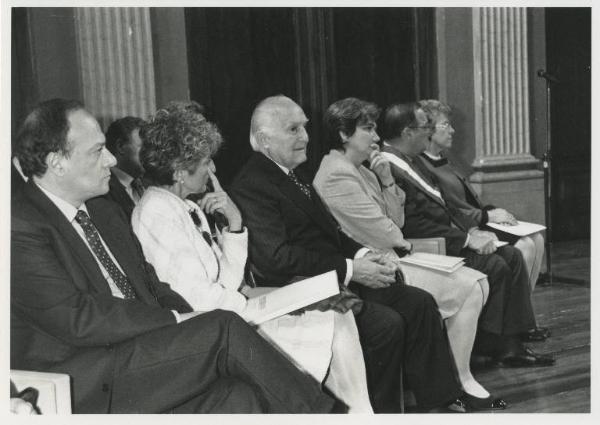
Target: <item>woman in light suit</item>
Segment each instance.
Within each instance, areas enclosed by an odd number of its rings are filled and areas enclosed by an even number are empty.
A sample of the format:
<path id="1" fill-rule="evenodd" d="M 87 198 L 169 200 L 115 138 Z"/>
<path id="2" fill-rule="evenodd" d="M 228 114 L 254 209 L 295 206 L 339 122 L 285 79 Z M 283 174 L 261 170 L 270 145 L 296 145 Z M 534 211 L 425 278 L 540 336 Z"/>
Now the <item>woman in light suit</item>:
<path id="1" fill-rule="evenodd" d="M 449 117 L 451 110 L 449 106 L 437 100 L 422 100 L 417 102 L 435 128 L 427 148 L 418 159 L 437 177 L 437 183 L 443 193 L 444 199 L 452 206 L 456 207 L 479 223 L 482 228 L 488 223 L 516 224 L 515 216 L 506 210 L 489 205 L 484 205 L 468 181 L 448 160 L 443 154 L 452 146 L 454 130 L 450 122 Z M 485 228 L 498 234 L 499 239 L 513 244 L 522 253 L 529 275 L 530 288 L 532 293 L 539 277 L 544 251 L 544 238 L 540 232 L 520 238 L 516 236 L 490 228 Z M 522 335 L 522 339 L 529 341 L 537 341 L 546 339 L 549 335 L 549 331 L 545 328 L 535 328 Z"/>
<path id="2" fill-rule="evenodd" d="M 314 187 L 342 228 L 349 236 L 368 247 L 387 251 L 392 255 L 411 251 L 411 243 L 404 239 L 401 229 L 404 223 L 404 209 L 405 193 L 394 183 L 389 164 L 380 153 L 377 144 L 376 121 L 379 115 L 379 110 L 376 105 L 354 98 L 347 98 L 330 105 L 324 117 L 330 134 L 333 149 L 323 159 L 313 182 Z M 401 268 L 409 284 L 419 287 L 431 293 L 436 300 L 446 324 L 451 348 L 454 356 L 461 383 L 466 394 L 463 400 L 471 410 L 503 409 L 507 404 L 501 399 L 492 397 L 474 378 L 470 371 L 469 362 L 477 328 L 478 317 L 487 298 L 489 289 L 485 275 L 464 266 L 451 275 L 402 264 Z M 369 169 L 362 164 L 369 160 Z"/>
<path id="3" fill-rule="evenodd" d="M 157 112 L 151 121 L 139 130 L 143 145 L 140 152 L 140 157 L 149 186 L 132 213 L 132 226 L 142 246 L 146 258 L 154 267 L 159 278 L 168 282 L 196 311 L 227 310 L 235 312 L 244 317 L 247 298 L 240 292 L 247 255 L 248 233 L 243 224 L 239 210 L 217 181 L 212 157 L 223 141 L 216 126 L 206 120 L 195 103 L 174 102 Z M 325 385 L 336 396 L 348 405 L 350 413 L 373 413 L 367 393 L 366 373 L 360 343 L 352 311 L 342 314 L 330 311 L 307 311 L 301 314 L 287 315 L 261 324 L 257 330 L 297 366 Z M 211 228 L 206 215 L 221 213 L 228 225 L 221 230 Z M 205 194 L 197 203 L 186 199 L 189 195 L 206 192 L 209 180 L 215 190 Z"/>

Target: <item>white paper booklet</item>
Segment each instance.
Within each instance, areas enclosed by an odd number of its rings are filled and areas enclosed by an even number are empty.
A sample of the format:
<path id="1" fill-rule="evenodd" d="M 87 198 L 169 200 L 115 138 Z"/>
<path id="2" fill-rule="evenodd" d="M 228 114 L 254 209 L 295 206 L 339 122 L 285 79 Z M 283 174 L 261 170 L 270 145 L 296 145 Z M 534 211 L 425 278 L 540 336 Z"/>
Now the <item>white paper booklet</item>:
<path id="1" fill-rule="evenodd" d="M 521 237 L 529 235 L 546 229 L 546 227 L 542 225 L 538 224 L 521 221 L 518 221 L 518 224 L 513 226 L 509 225 L 504 225 L 496 223 L 492 223 L 488 222 L 487 225 L 495 229 Z"/>
<path id="2" fill-rule="evenodd" d="M 247 288 L 244 292 L 249 298 L 246 308 L 240 315 L 250 324 L 257 325 L 330 297 L 339 293 L 337 274 L 334 270 L 326 273 L 293 283 L 280 288 Z"/>
<path id="3" fill-rule="evenodd" d="M 446 273 L 451 273 L 457 270 L 464 265 L 464 257 L 445 256 L 434 254 L 417 252 L 398 259 L 402 263 L 407 263 L 431 269 L 442 271 Z"/>

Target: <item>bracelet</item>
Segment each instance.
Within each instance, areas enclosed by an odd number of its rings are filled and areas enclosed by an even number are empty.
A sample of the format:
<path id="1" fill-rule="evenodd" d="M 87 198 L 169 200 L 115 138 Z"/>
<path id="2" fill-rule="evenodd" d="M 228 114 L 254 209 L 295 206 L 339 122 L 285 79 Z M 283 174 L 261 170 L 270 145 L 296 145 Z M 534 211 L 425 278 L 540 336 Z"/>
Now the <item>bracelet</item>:
<path id="1" fill-rule="evenodd" d="M 382 188 L 385 189 L 387 189 L 395 185 L 395 182 L 393 182 L 388 185 L 383 185 L 382 183 Z"/>

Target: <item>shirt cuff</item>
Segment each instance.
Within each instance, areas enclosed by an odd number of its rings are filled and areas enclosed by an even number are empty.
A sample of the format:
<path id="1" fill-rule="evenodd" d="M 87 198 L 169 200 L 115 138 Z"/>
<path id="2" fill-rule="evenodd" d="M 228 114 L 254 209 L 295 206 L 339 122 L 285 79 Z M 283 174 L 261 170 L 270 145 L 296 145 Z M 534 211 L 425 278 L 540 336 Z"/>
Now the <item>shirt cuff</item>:
<path id="1" fill-rule="evenodd" d="M 369 248 L 364 247 L 360 249 L 359 249 L 354 256 L 354 259 L 358 259 L 364 257 L 370 250 Z"/>
<path id="2" fill-rule="evenodd" d="M 467 238 L 466 236 L 465 242 L 463 246 L 463 248 L 467 247 L 469 243 L 470 238 L 470 234 L 467 233 Z"/>
<path id="3" fill-rule="evenodd" d="M 239 231 L 231 231 L 229 230 L 229 226 L 228 226 L 223 229 L 224 231 L 224 232 L 232 234 L 245 234 L 247 233 L 247 229 L 244 225 Z"/>
<path id="4" fill-rule="evenodd" d="M 346 259 L 346 266 L 347 264 L 346 271 L 346 275 L 344 281 L 344 286 L 347 286 L 349 283 L 351 279 L 353 272 L 353 263 L 351 259 Z"/>
<path id="5" fill-rule="evenodd" d="M 175 318 L 177 323 L 180 323 L 182 320 L 180 314 L 175 310 L 171 310 L 171 311 L 173 314 Z"/>
<path id="6" fill-rule="evenodd" d="M 350 259 L 346 259 L 347 268 L 346 269 L 346 274 L 344 282 L 344 286 L 347 286 L 349 283 L 353 274 L 353 261 Z M 369 248 L 364 247 L 360 249 L 359 249 L 354 256 L 354 259 L 359 259 L 363 257 L 370 251 Z"/>

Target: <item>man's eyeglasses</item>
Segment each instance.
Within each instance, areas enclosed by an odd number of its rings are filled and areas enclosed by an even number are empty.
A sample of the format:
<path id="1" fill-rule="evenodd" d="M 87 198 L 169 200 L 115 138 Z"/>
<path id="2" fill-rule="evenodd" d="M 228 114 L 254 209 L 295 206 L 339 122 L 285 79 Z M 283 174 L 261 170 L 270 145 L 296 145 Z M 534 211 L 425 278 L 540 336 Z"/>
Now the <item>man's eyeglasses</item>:
<path id="1" fill-rule="evenodd" d="M 428 130 L 430 131 L 435 129 L 435 127 L 433 126 L 407 126 L 407 128 L 416 129 L 423 129 Z"/>
<path id="2" fill-rule="evenodd" d="M 450 127 L 452 125 L 448 122 L 445 122 L 437 124 L 435 126 L 436 129 L 446 129 Z"/>

